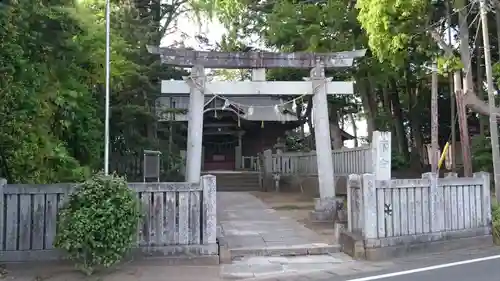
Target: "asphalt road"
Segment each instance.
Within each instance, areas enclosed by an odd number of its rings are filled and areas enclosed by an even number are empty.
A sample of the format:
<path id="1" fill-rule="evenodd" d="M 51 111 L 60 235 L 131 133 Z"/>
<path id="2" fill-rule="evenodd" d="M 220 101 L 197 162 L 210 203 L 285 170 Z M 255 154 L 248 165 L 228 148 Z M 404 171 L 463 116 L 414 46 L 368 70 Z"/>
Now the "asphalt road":
<path id="1" fill-rule="evenodd" d="M 385 281 L 492 281 L 500 280 L 500 247 L 485 247 L 487 248 L 469 249 L 465 249 L 426 255 L 408 257 L 396 259 L 392 261 L 387 265 L 381 266 L 379 270 L 368 272 L 362 272 L 351 274 L 335 274 L 335 270 L 332 270 L 329 275 L 319 273 L 316 275 L 308 275 L 297 278 L 287 278 L 286 281 L 301 281 L 305 280 L 310 281 L 370 281 L 374 280 Z M 285 279 L 277 279 L 280 281 L 285 281 Z"/>
<path id="2" fill-rule="evenodd" d="M 432 267 L 415 269 L 407 271 L 397 272 L 375 275 L 352 279 L 345 279 L 349 281 L 369 281 L 373 280 L 388 281 L 422 281 L 437 280 L 470 281 L 485 281 L 500 280 L 500 257 L 495 259 L 473 262 L 473 263 L 453 265 L 449 267 L 437 268 Z M 419 272 L 413 272 L 416 270 L 423 270 Z M 398 276 L 391 276 L 395 274 Z"/>

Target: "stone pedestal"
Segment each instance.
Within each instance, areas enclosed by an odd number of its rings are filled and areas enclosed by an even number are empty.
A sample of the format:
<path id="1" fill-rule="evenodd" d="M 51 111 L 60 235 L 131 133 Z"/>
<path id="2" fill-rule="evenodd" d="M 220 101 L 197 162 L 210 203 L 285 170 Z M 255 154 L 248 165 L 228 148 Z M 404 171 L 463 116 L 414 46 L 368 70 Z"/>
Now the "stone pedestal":
<path id="1" fill-rule="evenodd" d="M 312 221 L 324 222 L 328 221 L 333 222 L 337 216 L 337 207 L 343 202 L 343 198 L 328 197 L 330 198 L 315 198 L 315 210 L 310 213 L 310 217 Z"/>
<path id="2" fill-rule="evenodd" d="M 334 224 L 335 241 L 338 243 L 341 233 L 347 229 L 347 221 L 336 221 Z"/>

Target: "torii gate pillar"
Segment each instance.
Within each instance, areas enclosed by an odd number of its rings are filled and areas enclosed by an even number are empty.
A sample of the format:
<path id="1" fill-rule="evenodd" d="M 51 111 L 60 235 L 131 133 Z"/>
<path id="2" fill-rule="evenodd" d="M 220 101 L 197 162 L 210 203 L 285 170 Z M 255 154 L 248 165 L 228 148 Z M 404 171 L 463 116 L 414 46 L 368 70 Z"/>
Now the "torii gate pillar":
<path id="1" fill-rule="evenodd" d="M 186 172 L 185 176 L 186 182 L 193 183 L 199 182 L 201 173 L 202 158 L 203 117 L 204 105 L 205 101 L 204 96 L 205 85 L 206 79 L 203 66 L 195 65 L 191 71 L 191 76 L 183 77 L 190 87 L 190 94 L 188 114 L 188 126 L 187 147 L 186 168 Z"/>
<path id="2" fill-rule="evenodd" d="M 327 83 L 331 81 L 331 78 L 326 78 L 324 67 L 318 63 L 310 72 L 310 80 L 312 83 L 313 117 L 315 137 L 317 166 L 318 176 L 318 181 L 320 197 L 315 200 L 315 210 L 312 214 L 314 220 L 320 221 L 324 221 L 333 219 L 336 212 L 337 201 L 335 198 L 336 192 L 335 188 L 333 162 L 332 155 L 330 131 L 330 126 L 328 110 L 327 93 Z"/>

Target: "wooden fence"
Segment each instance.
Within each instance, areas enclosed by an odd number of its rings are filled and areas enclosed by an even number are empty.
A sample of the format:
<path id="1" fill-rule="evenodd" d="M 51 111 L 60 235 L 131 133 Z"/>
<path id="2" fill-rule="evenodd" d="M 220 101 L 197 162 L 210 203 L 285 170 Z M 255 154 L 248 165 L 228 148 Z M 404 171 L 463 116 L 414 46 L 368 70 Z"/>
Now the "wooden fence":
<path id="1" fill-rule="evenodd" d="M 263 153 L 263 157 L 262 161 L 265 169 L 264 173 L 271 174 L 279 174 L 285 176 L 290 175 L 317 176 L 317 167 L 316 152 L 286 152 L 275 154 L 268 150 Z M 333 166 L 335 175 L 346 176 L 350 174 L 359 174 L 372 172 L 372 152 L 371 147 L 365 146 L 367 147 L 347 148 L 332 151 Z"/>
<path id="2" fill-rule="evenodd" d="M 216 181 L 215 176 L 207 175 L 202 177 L 199 184 L 183 183 L 129 183 L 129 187 L 135 191 L 140 202 L 144 217 L 138 224 L 137 249 L 140 253 L 150 255 L 217 255 L 218 251 L 216 243 Z M 2 179 L 0 185 L 0 262 L 13 261 L 46 260 L 58 259 L 62 256 L 53 246 L 56 230 L 58 212 L 68 195 L 76 188 L 76 184 L 32 185 L 16 184 L 8 184 Z"/>
<path id="3" fill-rule="evenodd" d="M 490 187 L 489 173 L 475 173 L 473 178 L 459 178 L 454 175 L 450 175 L 445 178 L 437 178 L 436 174 L 430 173 L 423 174 L 422 179 L 401 179 L 385 181 L 376 181 L 373 174 L 356 175 L 350 175 L 348 181 L 348 231 L 361 234 L 367 239 L 376 239 L 435 233 L 443 233 L 466 230 L 488 230 L 491 222 Z"/>

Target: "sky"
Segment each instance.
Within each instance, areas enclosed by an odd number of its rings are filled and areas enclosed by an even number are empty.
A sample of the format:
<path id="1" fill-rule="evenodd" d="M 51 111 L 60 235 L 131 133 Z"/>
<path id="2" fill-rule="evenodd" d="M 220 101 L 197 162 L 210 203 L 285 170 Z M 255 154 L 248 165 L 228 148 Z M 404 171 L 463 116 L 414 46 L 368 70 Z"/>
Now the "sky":
<path id="1" fill-rule="evenodd" d="M 167 46 L 171 45 L 175 42 L 179 42 L 183 41 L 185 47 L 191 47 L 197 50 L 202 50 L 202 48 L 195 38 L 196 35 L 202 35 L 209 40 L 210 45 L 212 45 L 219 41 L 226 31 L 226 30 L 222 24 L 216 20 L 209 21 L 205 20 L 201 25 L 196 21 L 192 19 L 189 15 L 184 15 L 179 18 L 178 23 L 179 30 L 165 37 L 162 41 L 162 46 Z M 363 117 L 361 120 L 357 120 L 356 123 L 358 137 L 367 137 L 367 127 L 365 119 Z M 346 124 L 344 130 L 352 135 L 354 134 L 353 126 L 350 124 Z M 354 141 L 347 141 L 343 144 L 347 147 L 354 147 Z M 309 131 L 308 127 L 305 131 Z"/>

